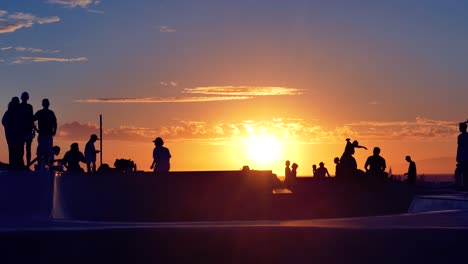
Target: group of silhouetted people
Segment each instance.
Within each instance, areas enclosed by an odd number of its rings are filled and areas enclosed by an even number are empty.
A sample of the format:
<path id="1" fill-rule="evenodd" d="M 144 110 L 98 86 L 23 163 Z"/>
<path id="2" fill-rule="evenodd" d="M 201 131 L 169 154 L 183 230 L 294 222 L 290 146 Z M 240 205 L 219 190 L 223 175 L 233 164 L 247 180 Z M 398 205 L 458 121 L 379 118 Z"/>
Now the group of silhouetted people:
<path id="1" fill-rule="evenodd" d="M 365 146 L 360 145 L 357 140 L 351 141 L 351 139 L 347 138 L 345 148 L 341 158 L 337 157 L 334 158 L 335 168 L 335 177 L 339 180 L 350 180 L 365 179 L 376 182 L 384 182 L 389 178 L 389 174 L 385 171 L 387 167 L 385 159 L 380 154 L 382 150 L 378 147 L 373 148 L 373 155 L 369 156 L 366 161 L 364 167 L 365 171 L 358 169 L 357 163 L 354 157 L 355 149 L 360 148 L 368 150 Z M 289 160 L 286 161 L 284 187 L 288 188 L 292 187 L 296 184 L 297 164 L 293 164 L 291 169 Z M 412 160 L 410 156 L 406 156 L 405 160 L 409 163 L 408 172 L 404 174 L 408 176 L 406 182 L 412 185 L 416 184 L 417 176 L 416 167 L 416 163 Z M 325 166 L 324 162 L 320 162 L 318 168 L 314 163 L 312 166 L 312 173 L 314 178 L 319 179 L 327 178 L 331 176 L 328 170 Z M 466 123 L 465 125 L 466 140 L 468 143 L 468 133 L 466 133 Z M 458 166 L 461 168 L 464 166 L 460 165 Z M 464 168 L 468 168 L 467 164 Z M 466 159 L 468 163 L 468 157 Z M 468 151 L 466 153 L 468 156 Z"/>
<path id="2" fill-rule="evenodd" d="M 50 104 L 48 99 L 43 99 L 42 104 L 43 108 L 34 114 L 32 105 L 28 104 L 29 96 L 28 92 L 24 92 L 21 96 L 21 100 L 17 97 L 13 97 L 9 103 L 8 108 L 3 116 L 2 121 L 4 128 L 9 154 L 9 170 L 21 170 L 28 169 L 31 164 L 31 143 L 37 131 L 38 135 L 37 160 L 39 168 L 44 168 L 49 161 L 53 159 L 53 137 L 55 136 L 57 128 L 57 121 L 54 112 L 49 109 Z M 24 160 L 24 155 L 26 151 L 26 163 Z"/>
<path id="3" fill-rule="evenodd" d="M 9 103 L 7 109 L 2 118 L 9 154 L 9 159 L 8 170 L 29 170 L 30 166 L 36 163 L 35 169 L 40 171 L 53 168 L 58 169 L 63 165 L 71 172 L 83 172 L 78 162 L 84 162 L 87 164 L 88 172 L 96 172 L 96 155 L 100 151 L 95 149 L 94 144 L 98 138 L 95 134 L 92 135 L 85 148 L 85 154 L 81 153 L 77 143 L 73 143 L 62 159 L 57 161 L 54 157 L 60 154 L 60 147 L 54 145 L 53 139 L 57 132 L 57 119 L 54 112 L 49 109 L 50 103 L 47 98 L 42 100 L 42 108 L 34 114 L 32 105 L 28 103 L 29 95 L 27 92 L 23 92 L 21 98 L 13 97 Z M 32 160 L 31 148 L 32 142 L 35 137 L 37 132 L 37 146 L 36 157 Z M 26 160 L 23 159 L 26 155 Z"/>
<path id="4" fill-rule="evenodd" d="M 291 188 L 295 186 L 296 184 L 297 172 L 297 168 L 299 167 L 297 163 L 293 163 L 292 166 L 289 160 L 286 160 L 285 165 L 285 175 L 284 186 L 287 188 Z"/>
<path id="5" fill-rule="evenodd" d="M 383 182 L 390 177 L 386 171 L 386 160 L 380 155 L 381 151 L 380 147 L 374 147 L 373 151 L 373 155 L 369 156 L 366 161 L 364 166 L 365 172 L 358 169 L 356 160 L 353 156 L 356 148 L 362 148 L 367 150 L 366 146 L 361 146 L 356 140 L 351 143 L 349 137 L 346 142 L 345 150 L 341 158 L 335 157 L 336 171 L 336 178 L 355 179 L 363 176 L 370 180 Z M 409 164 L 408 172 L 403 175 L 408 175 L 407 182 L 413 186 L 416 182 L 417 176 L 415 163 L 410 156 L 404 157 Z"/>
<path id="6" fill-rule="evenodd" d="M 9 103 L 8 108 L 4 114 L 2 120 L 5 132 L 9 155 L 8 170 L 29 170 L 30 166 L 36 163 L 35 170 L 45 170 L 50 169 L 63 170 L 63 165 L 68 172 L 84 172 L 79 163 L 85 163 L 88 173 L 97 173 L 96 156 L 100 151 L 96 149 L 94 144 L 99 139 L 96 134 L 92 134 L 85 146 L 84 153 L 80 151 L 79 144 L 74 142 L 70 145 L 70 149 L 65 154 L 62 159 L 54 159 L 60 152 L 60 147 L 54 146 L 53 141 L 57 131 L 57 120 L 54 112 L 49 109 L 50 103 L 48 99 L 42 99 L 42 108 L 34 114 L 32 105 L 28 103 L 29 97 L 29 93 L 25 92 L 21 94 L 21 100 L 17 97 L 13 97 Z M 163 175 L 170 170 L 170 161 L 171 155 L 169 149 L 163 146 L 165 142 L 158 136 L 154 141 L 155 147 L 153 151 L 153 161 L 150 167 L 157 174 Z M 37 140 L 37 157 L 32 159 L 31 149 L 32 141 L 38 133 Z M 23 159 L 26 152 L 26 161 Z"/>
<path id="7" fill-rule="evenodd" d="M 312 169 L 313 177 L 316 178 L 322 179 L 327 177 L 331 177 L 331 176 L 328 171 L 328 169 L 324 166 L 324 162 L 321 162 L 320 161 L 318 169 L 317 167 L 314 163 L 312 166 Z"/>

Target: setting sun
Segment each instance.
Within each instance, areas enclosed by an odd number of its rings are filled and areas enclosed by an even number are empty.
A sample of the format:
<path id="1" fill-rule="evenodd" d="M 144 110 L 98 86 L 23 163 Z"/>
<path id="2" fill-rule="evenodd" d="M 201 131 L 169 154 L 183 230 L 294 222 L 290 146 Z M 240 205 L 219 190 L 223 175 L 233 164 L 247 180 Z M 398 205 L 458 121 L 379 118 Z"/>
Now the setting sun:
<path id="1" fill-rule="evenodd" d="M 276 163 L 282 159 L 282 148 L 283 150 L 282 142 L 273 135 L 267 134 L 261 134 L 257 135 L 253 135 L 248 138 L 244 140 L 244 144 L 245 154 L 248 160 L 254 165 L 260 166 L 265 165 L 270 165 Z"/>

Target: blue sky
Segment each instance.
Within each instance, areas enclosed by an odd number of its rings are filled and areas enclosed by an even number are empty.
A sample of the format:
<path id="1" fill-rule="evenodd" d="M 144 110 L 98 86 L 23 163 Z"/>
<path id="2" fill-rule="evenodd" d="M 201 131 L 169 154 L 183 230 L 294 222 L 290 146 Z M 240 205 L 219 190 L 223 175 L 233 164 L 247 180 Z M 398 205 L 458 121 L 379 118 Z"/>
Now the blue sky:
<path id="1" fill-rule="evenodd" d="M 279 120 L 284 120 L 275 136 L 295 134 L 298 139 L 282 138 L 282 142 L 299 142 L 308 146 L 321 143 L 343 145 L 338 139 L 348 136 L 377 140 L 375 144 L 392 145 L 391 141 L 404 139 L 410 142 L 433 142 L 426 147 L 416 146 L 415 154 L 427 158 L 454 156 L 456 123 L 468 117 L 466 109 L 468 54 L 468 18 L 465 13 L 468 3 L 464 1 L 207 1 L 35 0 L 31 1 L 1 1 L 0 9 L 0 110 L 5 111 L 10 98 L 27 90 L 31 95 L 31 102 L 37 111 L 42 98 L 48 97 L 65 131 L 58 139 L 67 144 L 71 140 L 84 140 L 96 126 L 98 114 L 104 115 L 109 135 L 123 141 L 138 138 L 142 142 L 160 133 L 173 141 L 210 140 L 221 135 L 199 130 L 215 131 L 219 124 L 243 127 L 246 122 L 254 122 L 273 130 Z M 435 153 L 436 149 L 451 143 L 443 153 Z M 388 156 L 403 155 L 403 150 L 396 150 Z"/>

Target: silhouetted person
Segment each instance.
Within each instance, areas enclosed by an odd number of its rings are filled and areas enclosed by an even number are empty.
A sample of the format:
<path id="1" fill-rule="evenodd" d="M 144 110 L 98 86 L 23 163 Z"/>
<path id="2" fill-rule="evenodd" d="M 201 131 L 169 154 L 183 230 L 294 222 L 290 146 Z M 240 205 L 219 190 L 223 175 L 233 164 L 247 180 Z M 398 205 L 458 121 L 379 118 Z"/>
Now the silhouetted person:
<path id="1" fill-rule="evenodd" d="M 2 123 L 4 127 L 6 139 L 8 147 L 9 153 L 9 169 L 14 170 L 23 169 L 24 167 L 23 159 L 22 154 L 22 142 L 21 129 L 19 120 L 20 116 L 19 108 L 20 102 L 18 97 L 13 97 L 9 104 L 7 110 L 4 114 L 2 119 Z"/>
<path id="2" fill-rule="evenodd" d="M 40 170 L 44 170 L 46 165 L 51 165 L 49 164 L 53 157 L 53 137 L 55 136 L 57 129 L 57 120 L 54 112 L 49 109 L 50 104 L 48 99 L 43 99 L 42 102 L 43 109 L 36 112 L 34 116 L 34 121 L 38 121 L 38 141 L 37 154 L 39 158 L 38 163 Z"/>
<path id="3" fill-rule="evenodd" d="M 353 155 L 355 151 L 356 148 L 363 148 L 367 150 L 368 149 L 364 146 L 359 145 L 358 141 L 356 140 L 354 140 L 351 144 L 351 142 L 350 138 L 347 138 L 346 141 L 347 142 L 345 147 L 344 154 L 347 153 L 351 153 L 351 150 L 354 150 Z"/>
<path id="4" fill-rule="evenodd" d="M 296 184 L 297 172 L 298 164 L 294 163 L 291 166 L 291 171 L 288 178 L 285 178 L 285 187 L 289 189 L 294 188 L 294 187 Z"/>
<path id="5" fill-rule="evenodd" d="M 330 177 L 330 175 L 327 168 L 324 167 L 324 163 L 322 162 L 319 163 L 319 168 L 317 168 L 315 177 L 320 178 Z"/>
<path id="6" fill-rule="evenodd" d="M 457 157 L 456 155 L 457 167 L 458 171 L 461 176 L 463 184 L 463 186 L 459 186 L 458 188 L 467 190 L 468 186 L 468 141 L 467 124 L 464 122 L 459 124 L 459 131 L 462 132 L 458 135 L 457 142 L 458 146 L 457 147 Z"/>
<path id="7" fill-rule="evenodd" d="M 367 149 L 366 147 L 362 146 L 359 145 L 358 141 L 354 140 L 352 144 L 349 138 L 346 139 L 347 144 L 346 144 L 344 153 L 343 154 L 340 159 L 340 169 L 339 178 L 345 179 L 349 179 L 353 178 L 358 175 L 357 174 L 358 172 L 357 167 L 357 163 L 354 157 L 353 156 L 355 152 L 355 148 L 362 148 Z"/>
<path id="8" fill-rule="evenodd" d="M 289 160 L 286 160 L 285 165 L 285 176 L 283 184 L 285 188 L 291 188 L 293 185 L 294 180 L 295 176 L 293 175 L 293 171 L 290 166 L 290 164 L 291 164 Z M 294 162 L 293 165 L 295 164 Z"/>
<path id="9" fill-rule="evenodd" d="M 408 172 L 404 174 L 408 176 L 407 182 L 412 185 L 416 184 L 417 176 L 416 165 L 414 161 L 413 162 L 410 156 L 406 156 L 405 160 L 408 162 L 409 162 Z"/>
<path id="10" fill-rule="evenodd" d="M 57 156 L 60 154 L 61 148 L 58 146 L 54 146 L 53 148 L 53 152 L 54 158 L 51 162 L 52 166 L 52 169 L 60 171 L 63 171 L 62 167 L 62 159 L 55 159 L 55 156 Z M 39 160 L 39 156 L 37 156 L 26 165 L 28 169 L 32 165 Z M 39 165 L 37 163 L 35 166 L 35 170 L 38 170 L 37 166 Z"/>
<path id="11" fill-rule="evenodd" d="M 86 160 L 83 153 L 79 150 L 79 146 L 78 143 L 72 143 L 70 147 L 70 150 L 66 152 L 62 160 L 62 164 L 66 167 L 68 172 L 84 172 L 84 171 L 80 166 L 80 162 L 86 163 Z"/>
<path id="12" fill-rule="evenodd" d="M 157 137 L 154 141 L 155 147 L 153 151 L 153 161 L 150 167 L 150 169 L 154 169 L 154 171 L 158 175 L 165 174 L 169 172 L 170 168 L 170 161 L 171 155 L 169 149 L 165 147 L 163 147 L 164 143 L 164 142 L 161 137 Z"/>
<path id="13" fill-rule="evenodd" d="M 137 170 L 137 166 L 134 161 L 133 161 L 130 159 L 116 159 L 114 163 L 114 168 L 115 166 L 116 171 L 124 173 L 129 173 L 136 172 Z"/>
<path id="14" fill-rule="evenodd" d="M 335 167 L 335 177 L 337 177 L 340 173 L 340 159 L 339 157 L 335 157 L 334 159 Z"/>
<path id="15" fill-rule="evenodd" d="M 62 149 L 58 146 L 54 146 L 53 149 L 54 159 L 51 162 L 52 169 L 58 171 L 63 171 L 63 161 L 62 159 L 58 159 L 54 158 L 57 157 L 60 154 L 61 150 Z"/>
<path id="16" fill-rule="evenodd" d="M 373 155 L 368 157 L 367 159 L 364 167 L 366 171 L 366 174 L 377 179 L 385 179 L 387 175 L 385 172 L 386 166 L 386 162 L 384 158 L 379 155 L 381 151 L 379 147 L 375 147 L 373 151 Z"/>
<path id="17" fill-rule="evenodd" d="M 96 154 L 100 152 L 100 151 L 95 149 L 94 143 L 99 139 L 96 134 L 92 134 L 89 140 L 86 144 L 84 153 L 86 161 L 87 167 L 87 172 L 90 173 L 96 173 Z"/>
<path id="18" fill-rule="evenodd" d="M 291 161 L 287 160 L 285 162 L 285 181 L 289 178 L 291 173 L 290 162 Z"/>
<path id="19" fill-rule="evenodd" d="M 312 166 L 313 177 L 316 177 L 317 166 L 314 164 Z"/>
<path id="20" fill-rule="evenodd" d="M 30 164 L 32 155 L 31 152 L 31 147 L 32 141 L 35 136 L 34 121 L 34 114 L 32 105 L 28 103 L 29 98 L 29 94 L 27 92 L 23 92 L 21 96 L 21 101 L 19 109 L 20 111 L 20 120 L 19 120 L 21 128 L 21 132 L 23 139 L 22 155 L 24 155 L 24 147 L 26 151 L 26 164 Z"/>

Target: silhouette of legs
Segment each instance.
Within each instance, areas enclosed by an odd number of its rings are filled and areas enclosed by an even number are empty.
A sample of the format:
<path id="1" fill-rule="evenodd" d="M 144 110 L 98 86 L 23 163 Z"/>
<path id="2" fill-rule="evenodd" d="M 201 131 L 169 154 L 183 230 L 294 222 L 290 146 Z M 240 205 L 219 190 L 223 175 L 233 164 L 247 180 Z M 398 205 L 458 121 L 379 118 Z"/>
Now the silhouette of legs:
<path id="1" fill-rule="evenodd" d="M 31 150 L 32 140 L 27 140 L 25 141 L 26 159 L 26 164 L 30 164 L 32 156 Z"/>

